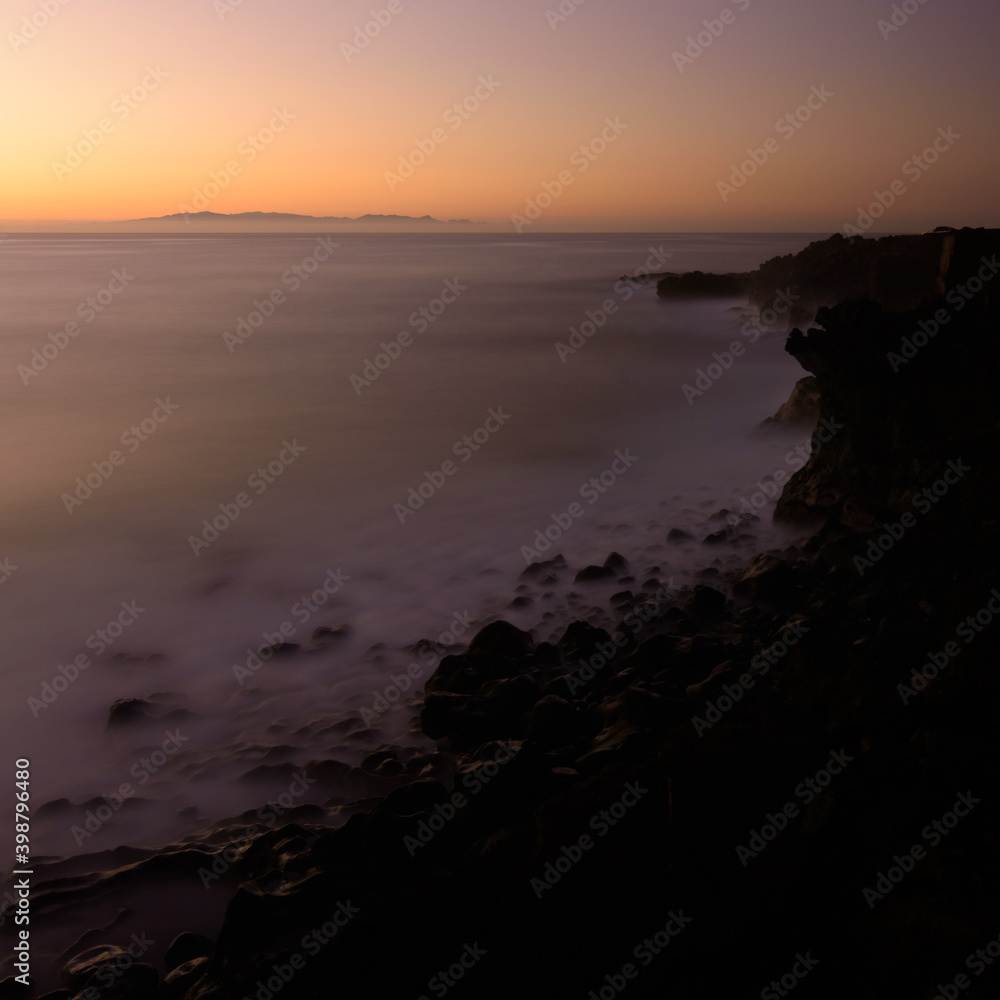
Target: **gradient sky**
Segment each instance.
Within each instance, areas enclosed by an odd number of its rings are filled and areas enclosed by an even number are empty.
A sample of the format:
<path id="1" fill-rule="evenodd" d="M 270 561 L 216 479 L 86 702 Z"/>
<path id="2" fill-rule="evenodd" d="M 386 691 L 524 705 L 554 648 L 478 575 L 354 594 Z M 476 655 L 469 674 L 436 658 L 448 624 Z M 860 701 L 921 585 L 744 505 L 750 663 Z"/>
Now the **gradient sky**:
<path id="1" fill-rule="evenodd" d="M 564 169 L 575 179 L 528 230 L 566 229 L 692 231 L 822 231 L 839 229 L 898 178 L 907 189 L 874 229 L 905 232 L 940 224 L 1000 226 L 1000 193 L 997 186 L 1000 7 L 995 0 L 928 0 L 887 40 L 876 23 L 891 16 L 893 4 L 872 0 L 733 0 L 734 21 L 681 73 L 672 56 L 725 8 L 720 0 L 562 0 L 571 15 L 553 28 L 546 15 L 559 0 L 395 0 L 402 8 L 364 50 L 348 60 L 341 48 L 386 0 L 67 0 L 26 45 L 15 40 L 24 22 L 58 0 L 7 0 L 0 15 L 3 156 L 0 160 L 0 217 L 15 231 L 27 220 L 112 220 L 173 214 L 233 159 L 242 170 L 207 207 L 225 213 L 257 210 L 347 216 L 375 213 L 486 220 L 504 225 Z M 385 175 L 439 126 L 449 137 L 411 177 L 391 190 Z M 746 184 L 724 201 L 717 184 L 771 136 L 779 148 Z M 780 137 L 775 122 L 801 105 L 815 85 L 834 94 L 792 138 Z M 908 179 L 903 165 L 931 143 L 941 127 L 961 136 L 918 181 Z M 444 113 L 489 75 L 501 85 L 457 130 L 444 122 Z M 53 166 L 105 117 L 115 126 L 98 147 L 61 179 Z M 599 136 L 608 117 L 629 126 L 583 173 L 571 161 L 574 151 Z M 248 163 L 240 144 L 267 125 L 275 108 L 286 108 L 296 118 Z M 169 74 L 126 118 L 111 112 L 116 97 L 142 83 L 148 66 Z"/>

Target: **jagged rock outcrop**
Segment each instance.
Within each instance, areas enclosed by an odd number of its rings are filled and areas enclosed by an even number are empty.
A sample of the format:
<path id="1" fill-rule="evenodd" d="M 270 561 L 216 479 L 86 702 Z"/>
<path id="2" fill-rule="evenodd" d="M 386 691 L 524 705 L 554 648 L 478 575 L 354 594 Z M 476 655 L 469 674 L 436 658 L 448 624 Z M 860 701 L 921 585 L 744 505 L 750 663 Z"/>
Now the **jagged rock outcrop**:
<path id="1" fill-rule="evenodd" d="M 817 380 L 821 416 L 841 428 L 829 442 L 816 445 L 808 463 L 787 484 L 774 512 L 778 521 L 871 516 L 876 522 L 891 521 L 906 512 L 918 517 L 940 509 L 983 532 L 994 525 L 1000 451 L 1000 395 L 996 392 L 1000 367 L 997 333 L 1000 328 L 1000 231 L 966 230 L 956 234 L 941 294 L 926 299 L 919 309 L 907 312 L 889 311 L 883 304 L 862 300 L 819 310 L 816 327 L 805 333 L 793 329 L 785 348 Z M 970 467 L 957 473 L 951 463 Z"/>

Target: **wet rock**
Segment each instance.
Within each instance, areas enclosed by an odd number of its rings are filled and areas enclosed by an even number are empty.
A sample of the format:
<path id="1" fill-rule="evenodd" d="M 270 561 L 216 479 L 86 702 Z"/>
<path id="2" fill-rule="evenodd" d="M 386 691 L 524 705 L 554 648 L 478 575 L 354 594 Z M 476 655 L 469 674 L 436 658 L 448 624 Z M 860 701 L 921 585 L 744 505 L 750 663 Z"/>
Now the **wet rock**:
<path id="1" fill-rule="evenodd" d="M 618 574 L 627 572 L 629 568 L 629 561 L 623 556 L 615 551 L 609 554 L 604 563 L 604 567 Z"/>
<path id="2" fill-rule="evenodd" d="M 260 656 L 264 659 L 287 657 L 299 652 L 301 648 L 298 643 L 281 642 L 260 648 Z"/>
<path id="3" fill-rule="evenodd" d="M 496 655 L 516 659 L 530 654 L 534 644 L 530 634 L 505 621 L 501 620 L 486 626 L 475 635 L 469 645 L 467 652 L 472 655 Z"/>
<path id="4" fill-rule="evenodd" d="M 763 421 L 760 427 L 770 427 L 778 425 L 798 425 L 814 427 L 819 419 L 820 411 L 820 394 L 819 383 L 816 377 L 810 375 L 799 380 L 795 385 L 789 398 L 779 409 L 775 415 Z"/>
<path id="5" fill-rule="evenodd" d="M 521 573 L 518 578 L 519 581 L 538 581 L 545 577 L 553 576 L 560 571 L 568 568 L 566 561 L 562 555 L 557 555 L 550 560 L 530 563 Z"/>
<path id="6" fill-rule="evenodd" d="M 574 583 L 593 583 L 615 578 L 616 572 L 612 569 L 606 566 L 589 565 L 578 571 L 574 579 Z"/>
<path id="7" fill-rule="evenodd" d="M 133 699 L 121 699 L 113 703 L 109 711 L 109 715 L 107 724 L 109 728 L 124 726 L 147 721 L 153 717 L 149 712 L 153 707 L 151 703 L 145 700 L 132 698 Z"/>
<path id="8" fill-rule="evenodd" d="M 396 756 L 394 751 L 390 749 L 381 749 L 368 754 L 362 761 L 360 767 L 365 773 L 374 774 L 379 773 L 379 769 L 383 763 L 396 760 Z"/>
<path id="9" fill-rule="evenodd" d="M 321 643 L 326 643 L 347 638 L 351 635 L 352 631 L 351 627 L 346 624 L 339 624 L 334 626 L 325 626 L 317 627 L 313 632 L 311 637 L 314 642 Z"/>
<path id="10" fill-rule="evenodd" d="M 527 737 L 547 746 L 561 746 L 572 743 L 581 738 L 584 727 L 582 715 L 576 707 L 562 698 L 549 694 L 539 700 L 532 709 L 528 723 Z"/>
<path id="11" fill-rule="evenodd" d="M 709 586 L 702 584 L 698 584 L 692 590 L 684 604 L 684 612 L 696 619 L 707 621 L 718 619 L 724 614 L 726 606 L 726 596 L 719 591 Z"/>
<path id="12" fill-rule="evenodd" d="M 595 627 L 588 622 L 580 621 L 574 621 L 568 627 L 559 641 L 558 645 L 567 661 L 571 662 L 590 659 L 595 653 L 598 647 L 611 641 L 611 636 L 606 630 Z"/>
<path id="13" fill-rule="evenodd" d="M 210 964 L 208 957 L 199 957 L 188 961 L 176 967 L 166 976 L 160 995 L 160 1000 L 184 1000 L 190 989 L 207 974 Z"/>
<path id="14" fill-rule="evenodd" d="M 123 948 L 117 945 L 105 944 L 92 947 L 71 958 L 60 970 L 60 980 L 72 991 L 78 991 L 102 968 L 114 965 L 125 958 L 132 959 Z"/>
<path id="15" fill-rule="evenodd" d="M 734 585 L 733 590 L 737 596 L 748 597 L 754 601 L 771 602 L 781 602 L 790 598 L 794 592 L 796 580 L 795 574 L 788 562 L 780 557 L 762 553 L 752 561 L 749 567 Z"/>

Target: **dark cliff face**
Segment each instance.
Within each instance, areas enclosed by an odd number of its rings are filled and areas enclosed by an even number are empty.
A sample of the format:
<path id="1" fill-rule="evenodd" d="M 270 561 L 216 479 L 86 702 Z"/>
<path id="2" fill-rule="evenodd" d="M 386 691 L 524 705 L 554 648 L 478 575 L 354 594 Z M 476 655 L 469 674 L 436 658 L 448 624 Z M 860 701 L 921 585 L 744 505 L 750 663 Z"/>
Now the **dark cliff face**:
<path id="1" fill-rule="evenodd" d="M 819 310 L 816 329 L 792 332 L 785 348 L 819 383 L 822 417 L 843 426 L 830 442 L 817 449 L 807 465 L 791 479 L 777 505 L 775 518 L 786 521 L 838 519 L 863 525 L 869 517 L 877 525 L 909 513 L 916 516 L 946 508 L 958 521 L 955 526 L 996 534 L 995 496 L 999 478 L 1000 399 L 998 395 L 1000 308 L 1000 232 L 966 230 L 955 235 L 939 294 L 925 298 L 919 308 L 908 312 L 890 312 L 882 305 L 865 299 Z M 922 490 L 931 488 L 947 475 L 946 495 L 916 499 Z M 958 477 L 950 462 L 969 467 L 955 484 L 947 482 Z"/>

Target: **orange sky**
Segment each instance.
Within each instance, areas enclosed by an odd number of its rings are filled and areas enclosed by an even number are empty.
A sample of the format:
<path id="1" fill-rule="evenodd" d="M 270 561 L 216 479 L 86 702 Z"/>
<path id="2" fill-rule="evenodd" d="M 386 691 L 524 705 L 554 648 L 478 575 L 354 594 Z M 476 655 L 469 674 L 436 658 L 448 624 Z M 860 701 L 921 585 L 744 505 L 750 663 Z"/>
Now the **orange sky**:
<path id="1" fill-rule="evenodd" d="M 371 213 L 485 220 L 508 227 L 541 194 L 545 206 L 527 229 L 696 230 L 837 230 L 897 178 L 907 187 L 876 228 L 903 231 L 937 225 L 1000 225 L 996 129 L 1000 71 L 992 53 L 1000 12 L 992 0 L 929 0 L 897 28 L 877 26 L 893 5 L 861 0 L 734 0 L 726 9 L 719 0 L 562 0 L 566 20 L 545 15 L 559 0 L 507 0 L 502 5 L 453 0 L 395 0 L 365 49 L 343 49 L 384 0 L 173 0 L 168 4 L 90 0 L 8 0 L 0 19 L 6 50 L 0 66 L 4 154 L 0 161 L 0 217 L 10 231 L 34 228 L 26 220 L 116 220 L 171 214 L 191 205 L 225 213 L 260 210 L 350 217 Z M 956 137 L 925 171 L 911 161 L 949 127 Z M 741 185 L 722 196 L 749 148 L 767 157 Z M 800 126 L 776 126 L 816 92 L 829 93 Z M 628 127 L 581 156 L 612 120 Z M 716 29 L 703 53 L 688 50 L 687 37 Z M 466 112 L 448 111 L 468 97 Z"/>

